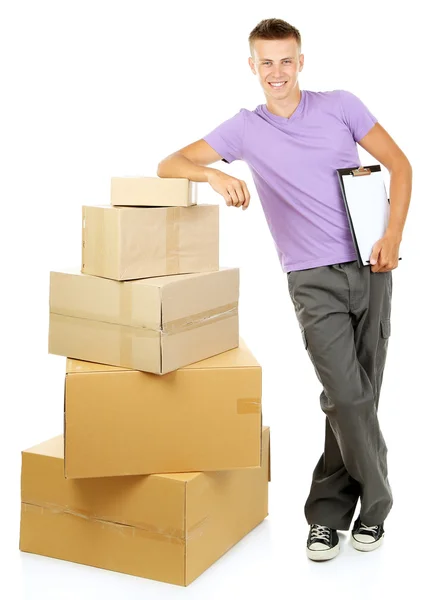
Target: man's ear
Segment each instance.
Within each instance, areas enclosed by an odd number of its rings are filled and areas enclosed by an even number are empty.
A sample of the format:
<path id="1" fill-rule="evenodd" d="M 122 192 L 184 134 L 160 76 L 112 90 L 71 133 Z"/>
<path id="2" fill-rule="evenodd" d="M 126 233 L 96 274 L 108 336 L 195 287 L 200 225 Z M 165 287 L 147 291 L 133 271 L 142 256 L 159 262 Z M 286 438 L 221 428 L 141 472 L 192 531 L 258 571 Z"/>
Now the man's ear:
<path id="1" fill-rule="evenodd" d="M 300 64 L 299 71 L 302 71 L 304 64 L 304 56 L 302 53 L 300 56 Z"/>

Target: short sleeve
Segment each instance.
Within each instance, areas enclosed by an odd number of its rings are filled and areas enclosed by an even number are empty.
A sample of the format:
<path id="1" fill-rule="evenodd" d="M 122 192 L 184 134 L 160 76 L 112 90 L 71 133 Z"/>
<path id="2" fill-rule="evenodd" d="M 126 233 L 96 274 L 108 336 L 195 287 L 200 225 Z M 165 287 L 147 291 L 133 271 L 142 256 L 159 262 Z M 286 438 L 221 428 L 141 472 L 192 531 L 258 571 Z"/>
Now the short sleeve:
<path id="1" fill-rule="evenodd" d="M 219 154 L 223 157 L 223 161 L 230 164 L 232 161 L 242 159 L 243 155 L 243 145 L 245 125 L 245 109 L 241 109 L 238 113 L 229 119 L 223 122 L 209 133 L 202 138 Z"/>
<path id="2" fill-rule="evenodd" d="M 339 94 L 343 120 L 350 130 L 355 141 L 358 142 L 364 137 L 378 120 L 370 111 L 364 103 L 355 95 L 348 91 L 343 90 L 339 90 Z"/>

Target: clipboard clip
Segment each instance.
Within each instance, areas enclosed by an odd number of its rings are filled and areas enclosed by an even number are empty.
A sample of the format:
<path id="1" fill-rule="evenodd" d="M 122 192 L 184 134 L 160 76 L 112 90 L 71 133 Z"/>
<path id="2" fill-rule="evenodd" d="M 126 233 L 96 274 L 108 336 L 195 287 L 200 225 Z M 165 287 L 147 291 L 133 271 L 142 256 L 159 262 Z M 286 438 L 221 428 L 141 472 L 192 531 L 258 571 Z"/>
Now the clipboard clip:
<path id="1" fill-rule="evenodd" d="M 361 166 L 360 167 L 351 171 L 353 176 L 371 175 L 371 170 L 368 168 Z"/>

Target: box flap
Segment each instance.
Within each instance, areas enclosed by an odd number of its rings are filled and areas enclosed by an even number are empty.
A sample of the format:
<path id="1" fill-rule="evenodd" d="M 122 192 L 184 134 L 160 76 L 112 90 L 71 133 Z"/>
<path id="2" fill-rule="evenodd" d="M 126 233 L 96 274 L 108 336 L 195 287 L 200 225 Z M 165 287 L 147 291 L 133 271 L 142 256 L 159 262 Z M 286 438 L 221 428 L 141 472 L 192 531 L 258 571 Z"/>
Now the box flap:
<path id="1" fill-rule="evenodd" d="M 38 454 L 51 457 L 63 459 L 64 455 L 64 446 L 63 435 L 61 434 L 43 442 L 33 446 L 27 449 L 22 451 L 23 453 L 34 454 Z"/>

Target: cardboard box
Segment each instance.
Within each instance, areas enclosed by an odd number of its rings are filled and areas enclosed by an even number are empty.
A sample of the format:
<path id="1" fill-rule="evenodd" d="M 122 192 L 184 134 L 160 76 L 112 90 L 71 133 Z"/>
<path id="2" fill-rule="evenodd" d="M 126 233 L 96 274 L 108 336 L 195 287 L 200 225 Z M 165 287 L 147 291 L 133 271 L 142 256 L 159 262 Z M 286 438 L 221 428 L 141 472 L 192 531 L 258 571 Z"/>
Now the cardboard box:
<path id="1" fill-rule="evenodd" d="M 150 277 L 184 273 L 205 272 L 219 270 L 219 205 L 204 204 L 187 208 L 180 207 L 158 208 L 141 208 L 102 206 L 82 206 L 82 272 L 121 281 Z"/>
<path id="2" fill-rule="evenodd" d="M 197 183 L 184 178 L 137 177 L 113 177 L 111 180 L 111 204 L 119 206 L 181 206 L 188 207 L 197 204 L 198 187 Z"/>
<path id="3" fill-rule="evenodd" d="M 262 373 L 260 365 L 241 339 L 239 347 L 162 376 L 69 359 L 66 366 L 64 426 L 65 440 L 65 478 L 79 478 L 174 472 L 210 471 L 260 466 L 262 418 Z"/>
<path id="4" fill-rule="evenodd" d="M 236 347 L 239 343 L 238 306 L 239 290 L 239 269 L 230 268 L 208 273 L 176 275 L 138 280 L 130 282 L 120 282 L 75 272 L 52 272 L 50 282 L 49 352 L 71 358 L 163 374 Z"/>
<path id="5" fill-rule="evenodd" d="M 187 586 L 248 533 L 268 516 L 268 482 L 270 478 L 270 428 L 263 427 L 263 454 L 261 467 L 210 473 L 166 474 L 81 480 L 66 480 L 63 476 L 63 438 L 59 436 L 22 452 L 20 550 L 183 586 Z"/>

